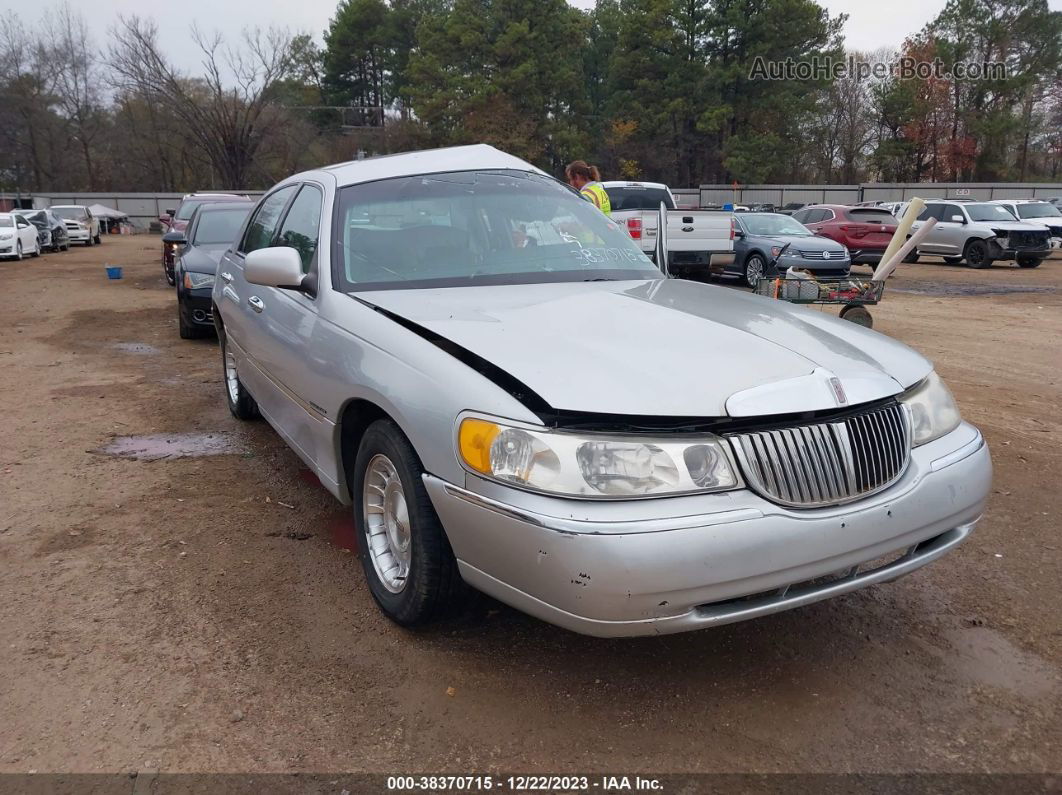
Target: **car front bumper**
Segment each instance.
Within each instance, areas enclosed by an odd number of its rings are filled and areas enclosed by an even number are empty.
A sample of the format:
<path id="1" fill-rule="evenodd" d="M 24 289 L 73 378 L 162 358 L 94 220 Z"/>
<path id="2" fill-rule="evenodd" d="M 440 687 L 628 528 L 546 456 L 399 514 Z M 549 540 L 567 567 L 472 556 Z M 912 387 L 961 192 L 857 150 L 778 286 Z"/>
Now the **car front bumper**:
<path id="1" fill-rule="evenodd" d="M 945 554 L 969 535 L 982 513 L 990 490 L 992 467 L 986 444 L 977 429 L 964 423 L 949 435 L 913 450 L 908 470 L 893 487 L 855 503 L 827 508 L 793 510 L 776 505 L 747 490 L 693 496 L 631 501 L 576 501 L 530 494 L 471 477 L 463 488 L 425 474 L 425 486 L 445 528 L 464 579 L 474 587 L 529 614 L 580 633 L 606 637 L 673 633 L 715 626 L 774 613 L 901 577 Z"/>
<path id="2" fill-rule="evenodd" d="M 185 289 L 183 285 L 179 285 L 179 293 L 178 298 L 179 310 L 188 324 L 214 330 L 214 321 L 212 309 L 212 287 L 208 287 L 189 290 Z"/>
<path id="3" fill-rule="evenodd" d="M 85 230 L 68 229 L 68 238 L 71 243 L 88 243 L 90 239 L 89 231 Z"/>
<path id="4" fill-rule="evenodd" d="M 5 240 L 0 242 L 0 257 L 5 256 L 17 256 L 16 240 Z"/>

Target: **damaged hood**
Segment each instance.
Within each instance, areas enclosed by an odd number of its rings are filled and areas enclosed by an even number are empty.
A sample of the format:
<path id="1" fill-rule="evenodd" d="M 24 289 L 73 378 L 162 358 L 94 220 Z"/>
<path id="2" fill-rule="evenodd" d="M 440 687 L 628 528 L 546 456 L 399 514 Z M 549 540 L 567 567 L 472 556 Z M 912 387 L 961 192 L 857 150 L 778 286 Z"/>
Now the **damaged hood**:
<path id="1" fill-rule="evenodd" d="M 520 381 L 556 410 L 605 414 L 687 417 L 755 416 L 838 408 L 892 396 L 925 377 L 932 369 L 928 361 L 899 342 L 836 317 L 735 290 L 688 281 L 662 280 L 435 288 L 360 292 L 353 296 L 464 348 Z"/>

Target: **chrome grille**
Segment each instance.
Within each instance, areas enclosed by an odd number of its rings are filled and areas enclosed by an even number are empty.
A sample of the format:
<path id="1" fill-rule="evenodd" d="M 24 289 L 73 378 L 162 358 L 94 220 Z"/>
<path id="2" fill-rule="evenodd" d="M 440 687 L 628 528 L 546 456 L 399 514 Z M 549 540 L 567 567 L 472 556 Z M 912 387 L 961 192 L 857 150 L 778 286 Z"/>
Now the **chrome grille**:
<path id="1" fill-rule="evenodd" d="M 797 507 L 814 507 L 844 503 L 863 497 L 887 487 L 902 475 L 908 463 L 910 450 L 910 427 L 905 410 L 898 404 L 891 404 L 840 420 L 728 435 L 749 486 L 762 496 L 780 504 Z"/>
<path id="2" fill-rule="evenodd" d="M 839 262 L 845 259 L 845 252 L 834 251 L 812 250 L 813 251 L 798 250 L 797 252 L 802 258 L 810 260 L 819 260 L 830 261 L 835 260 Z"/>

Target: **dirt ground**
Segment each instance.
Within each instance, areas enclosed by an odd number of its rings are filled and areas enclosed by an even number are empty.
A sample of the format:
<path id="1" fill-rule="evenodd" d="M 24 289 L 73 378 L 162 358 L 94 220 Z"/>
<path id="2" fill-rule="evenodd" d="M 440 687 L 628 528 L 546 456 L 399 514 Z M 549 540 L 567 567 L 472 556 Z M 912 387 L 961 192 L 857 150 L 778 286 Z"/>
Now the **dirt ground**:
<path id="1" fill-rule="evenodd" d="M 354 555 L 350 519 L 265 423 L 238 424 L 224 407 L 216 342 L 178 339 L 174 293 L 162 281 L 158 237 L 135 236 L 20 263 L 0 262 L 0 290 L 8 320 L 0 327 L 0 771 L 363 771 L 498 772 L 877 771 L 1049 772 L 1062 770 L 1062 597 L 1059 475 L 1062 451 L 1062 259 L 1030 271 L 1008 266 L 982 271 L 928 263 L 903 267 L 874 313 L 877 328 L 927 353 L 989 441 L 997 473 L 989 511 L 971 540 L 943 560 L 893 584 L 756 621 L 680 636 L 610 641 L 576 636 L 486 600 L 458 620 L 413 634 L 388 623 L 373 605 Z M 94 453 L 117 436 L 206 433 L 235 446 L 228 455 L 143 461 Z M 123 265 L 124 280 L 107 281 L 104 263 Z"/>

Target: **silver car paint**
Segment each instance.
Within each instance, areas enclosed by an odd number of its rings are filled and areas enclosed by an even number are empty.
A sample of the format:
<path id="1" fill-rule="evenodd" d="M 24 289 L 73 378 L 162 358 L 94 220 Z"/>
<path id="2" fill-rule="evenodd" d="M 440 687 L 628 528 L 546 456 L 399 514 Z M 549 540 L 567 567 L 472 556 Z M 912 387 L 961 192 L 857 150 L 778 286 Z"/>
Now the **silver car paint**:
<path id="1" fill-rule="evenodd" d="M 765 391 L 783 390 L 790 406 L 821 407 L 829 402 L 820 380 L 828 373 L 840 378 L 852 404 L 897 393 L 928 375 L 930 362 L 896 341 L 820 313 L 734 291 L 678 280 L 372 292 L 349 296 L 331 289 L 332 203 L 337 187 L 365 180 L 429 171 L 529 167 L 486 146 L 386 158 L 294 176 L 281 185 L 313 183 L 325 192 L 318 246 L 317 297 L 247 283 L 235 244 L 222 258 L 213 298 L 244 382 L 273 426 L 339 499 L 349 503 L 342 461 L 340 419 L 352 401 L 369 401 L 391 416 L 411 441 L 427 471 L 426 482 L 467 580 L 530 613 L 595 634 L 641 634 L 703 627 L 690 605 L 645 607 L 658 593 L 679 588 L 692 599 L 731 592 L 730 581 L 745 587 L 802 576 L 937 533 L 943 525 L 971 527 L 983 507 L 991 467 L 980 435 L 968 425 L 913 452 L 911 470 L 896 484 L 873 498 L 839 508 L 796 511 L 782 509 L 745 490 L 717 494 L 611 502 L 558 499 L 516 490 L 469 475 L 458 461 L 453 441 L 458 415 L 467 410 L 534 424 L 541 420 L 504 389 L 373 307 L 379 307 L 441 333 L 514 375 L 560 407 L 610 413 L 705 416 L 756 413 Z M 528 525 L 520 510 L 589 524 L 583 528 L 600 543 L 584 547 L 572 526 Z M 525 580 L 552 556 L 550 575 L 532 589 Z M 589 574 L 599 591 L 562 580 L 564 574 Z M 491 510 L 468 501 L 469 493 L 495 501 Z M 595 571 L 574 571 L 597 557 Z M 842 531 L 851 516 L 859 530 Z M 610 534 L 621 547 L 604 546 Z"/>
<path id="2" fill-rule="evenodd" d="M 497 364 L 539 394 L 555 409 L 616 414 L 701 417 L 728 415 L 728 402 L 743 392 L 790 380 L 793 411 L 837 408 L 833 393 L 800 388 L 800 379 L 820 369 L 840 378 L 853 404 L 891 396 L 925 377 L 932 367 L 925 359 L 885 336 L 860 328 L 852 334 L 844 321 L 762 297 L 697 282 L 661 279 L 656 281 L 526 285 L 367 292 L 360 297 L 423 326 Z"/>

